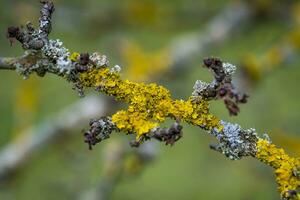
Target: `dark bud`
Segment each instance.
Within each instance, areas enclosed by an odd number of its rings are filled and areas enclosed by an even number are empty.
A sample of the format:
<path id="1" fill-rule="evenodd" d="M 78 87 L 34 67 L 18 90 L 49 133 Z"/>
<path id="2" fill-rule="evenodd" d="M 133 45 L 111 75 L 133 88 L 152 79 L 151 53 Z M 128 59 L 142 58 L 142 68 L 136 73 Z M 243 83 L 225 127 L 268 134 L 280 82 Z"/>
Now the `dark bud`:
<path id="1" fill-rule="evenodd" d="M 35 30 L 33 24 L 30 22 L 29 21 L 26 25 L 26 27 L 29 33 L 32 34 L 34 31 Z"/>
<path id="2" fill-rule="evenodd" d="M 227 90 L 225 88 L 221 88 L 218 92 L 218 93 L 220 97 L 224 97 L 227 93 Z"/>
<path id="3" fill-rule="evenodd" d="M 78 94 L 80 97 L 84 97 L 85 96 L 84 92 L 84 88 L 82 84 L 77 80 L 76 79 L 73 83 L 73 85 L 72 89 L 78 92 Z"/>
<path id="4" fill-rule="evenodd" d="M 296 197 L 297 195 L 297 191 L 293 190 L 288 190 L 287 194 L 288 192 L 288 197 Z"/>
<path id="5" fill-rule="evenodd" d="M 182 137 L 182 131 L 183 127 L 179 124 L 179 120 L 178 119 L 175 123 L 174 122 L 170 128 L 160 128 L 158 129 L 154 132 L 152 137 L 160 141 L 165 142 L 166 145 L 171 145 L 171 146 L 176 142 Z"/>
<path id="6" fill-rule="evenodd" d="M 20 28 L 15 26 L 10 26 L 9 28 L 8 26 L 7 33 L 7 37 L 10 38 L 16 38 L 20 33 Z"/>
<path id="7" fill-rule="evenodd" d="M 216 62 L 214 64 L 219 67 L 222 67 L 223 64 L 221 60 L 217 58 L 216 57 L 214 61 Z"/>
<path id="8" fill-rule="evenodd" d="M 214 62 L 213 58 L 205 58 L 203 61 L 204 65 L 209 68 L 210 66 L 211 68 L 211 64 L 212 66 Z"/>
<path id="9" fill-rule="evenodd" d="M 87 53 L 81 53 L 79 59 L 79 63 L 82 65 L 87 65 L 89 62 L 89 54 Z"/>
<path id="10" fill-rule="evenodd" d="M 182 131 L 183 127 L 178 123 L 180 122 L 175 122 L 170 128 L 168 134 L 167 133 L 165 140 L 167 146 L 169 144 L 172 145 L 179 140 L 182 136 Z"/>
<path id="11" fill-rule="evenodd" d="M 207 58 L 203 60 L 204 66 L 212 70 L 213 72 L 214 78 L 215 78 L 217 82 L 222 82 L 224 79 L 226 75 L 225 74 L 223 69 L 222 62 L 219 58 Z"/>
<path id="12" fill-rule="evenodd" d="M 132 140 L 134 141 L 130 141 L 129 143 L 131 147 L 135 147 L 135 148 L 139 147 L 141 143 L 139 142 L 141 141 Z"/>
<path id="13" fill-rule="evenodd" d="M 52 14 L 55 10 L 55 8 L 53 2 L 50 0 L 40 0 L 40 3 L 45 4 L 47 5 L 47 9 L 50 14 Z"/>
<path id="14" fill-rule="evenodd" d="M 203 61 L 204 65 L 208 68 L 210 68 L 214 66 L 221 67 L 222 67 L 222 61 L 218 58 L 205 58 Z"/>
<path id="15" fill-rule="evenodd" d="M 243 103 L 247 103 L 247 101 L 249 97 L 247 94 L 243 94 L 243 95 L 239 97 L 238 102 Z"/>
<path id="16" fill-rule="evenodd" d="M 55 10 L 55 8 L 53 2 L 49 2 L 48 4 L 49 8 L 49 12 L 52 14 Z"/>
<path id="17" fill-rule="evenodd" d="M 84 138 L 85 138 L 84 142 L 88 144 L 89 148 L 89 150 L 92 150 L 92 147 L 98 142 L 96 141 L 95 140 L 95 139 L 92 134 L 88 131 L 84 133 Z"/>
<path id="18" fill-rule="evenodd" d="M 210 149 L 220 152 L 222 152 L 221 146 L 218 144 L 210 144 L 209 147 Z"/>
<path id="19" fill-rule="evenodd" d="M 19 38 L 20 34 L 20 28 L 15 26 L 10 26 L 12 27 L 8 27 L 7 32 L 7 38 L 9 39 L 10 43 L 11 47 L 12 45 L 15 41 L 15 39 Z"/>
<path id="20" fill-rule="evenodd" d="M 36 73 L 38 76 L 43 77 L 45 76 L 46 72 L 47 71 L 43 68 L 37 68 Z"/>
<path id="21" fill-rule="evenodd" d="M 110 118 L 104 117 L 101 118 L 97 120 L 95 119 L 90 121 L 90 129 L 84 133 L 84 138 L 86 139 L 83 141 L 89 145 L 89 149 L 92 150 L 92 147 L 98 143 L 99 143 L 104 140 L 109 138 L 112 131 L 117 130 L 117 129 L 113 123 L 112 123 Z"/>
<path id="22" fill-rule="evenodd" d="M 224 100 L 224 102 L 229 112 L 230 116 L 236 116 L 240 110 L 237 104 L 234 102 L 228 99 Z"/>
<path id="23" fill-rule="evenodd" d="M 89 123 L 90 126 L 94 126 L 93 125 L 98 122 L 98 120 L 96 119 L 91 119 Z"/>

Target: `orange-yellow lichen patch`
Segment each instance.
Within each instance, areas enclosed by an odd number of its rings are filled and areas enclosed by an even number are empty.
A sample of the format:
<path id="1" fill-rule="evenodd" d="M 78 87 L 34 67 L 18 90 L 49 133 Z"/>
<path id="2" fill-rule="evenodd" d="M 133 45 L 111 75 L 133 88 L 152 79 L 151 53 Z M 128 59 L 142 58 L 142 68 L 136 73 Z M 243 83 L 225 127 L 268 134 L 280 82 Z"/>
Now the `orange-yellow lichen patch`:
<path id="1" fill-rule="evenodd" d="M 283 197 L 288 197 L 290 191 L 297 190 L 300 186 L 299 170 L 300 168 L 300 160 L 295 158 L 290 157 L 286 154 L 284 150 L 280 148 L 278 148 L 273 144 L 268 141 L 263 139 L 259 139 L 257 143 L 257 150 L 256 157 L 261 161 L 274 168 L 279 191 Z"/>
<path id="2" fill-rule="evenodd" d="M 73 52 L 69 57 L 70 60 L 74 62 L 76 62 L 78 59 L 80 55 L 78 52 Z"/>
<path id="3" fill-rule="evenodd" d="M 121 131 L 132 132 L 136 133 L 138 138 L 152 129 L 159 126 L 159 123 L 163 122 L 168 117 L 175 119 L 180 119 L 194 125 L 198 125 L 207 128 L 205 129 L 220 128 L 219 121 L 216 117 L 209 113 L 209 104 L 207 101 L 201 100 L 196 103 L 191 100 L 193 99 L 183 100 L 173 100 L 169 91 L 163 87 L 153 83 L 148 84 L 132 82 L 127 80 L 122 80 L 117 72 L 111 72 L 107 67 L 103 68 L 90 70 L 81 74 L 80 79 L 84 86 L 89 87 L 95 87 L 107 94 L 113 96 L 118 100 L 121 100 L 129 104 L 128 110 L 124 111 L 123 110 L 118 112 L 112 116 L 112 120 Z"/>

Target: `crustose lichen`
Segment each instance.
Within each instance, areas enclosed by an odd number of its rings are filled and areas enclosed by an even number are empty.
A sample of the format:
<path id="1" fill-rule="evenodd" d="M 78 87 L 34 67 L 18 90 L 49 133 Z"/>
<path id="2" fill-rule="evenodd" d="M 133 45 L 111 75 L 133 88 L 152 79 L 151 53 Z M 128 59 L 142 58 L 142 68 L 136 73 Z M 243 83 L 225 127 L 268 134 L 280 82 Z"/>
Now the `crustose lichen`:
<path id="1" fill-rule="evenodd" d="M 7 69 L 15 69 L 26 77 L 35 72 L 42 77 L 48 72 L 64 78 L 73 84 L 74 88 L 82 95 L 85 88 L 93 88 L 97 91 L 113 97 L 117 100 L 128 104 L 128 108 L 117 112 L 110 117 L 103 117 L 91 121 L 89 130 L 84 133 L 85 141 L 91 148 L 98 143 L 110 137 L 113 131 L 135 134 L 135 139 L 130 145 L 137 147 L 147 140 L 154 139 L 163 142 L 167 145 L 172 145 L 182 137 L 182 129 L 181 122 L 185 122 L 199 127 L 217 138 L 218 144 L 211 145 L 212 149 L 222 153 L 230 159 L 237 160 L 247 156 L 253 157 L 274 168 L 279 191 L 282 199 L 300 199 L 297 189 L 300 185 L 300 160 L 287 155 L 283 149 L 278 148 L 268 140 L 260 138 L 255 129 L 244 129 L 237 124 L 226 122 L 211 114 L 209 108 L 210 100 L 222 100 L 231 115 L 237 115 L 240 110 L 239 105 L 247 102 L 248 95 L 238 92 L 232 82 L 232 76 L 236 69 L 234 65 L 222 62 L 219 58 L 208 58 L 203 60 L 203 66 L 212 72 L 214 79 L 211 83 L 206 83 L 197 79 L 192 95 L 186 100 L 172 98 L 169 90 L 155 83 L 145 84 L 122 79 L 120 73 L 121 68 L 117 65 L 110 69 L 108 59 L 105 55 L 98 53 L 69 53 L 68 49 L 64 47 L 62 42 L 58 40 L 51 40 L 47 37 L 51 30 L 51 16 L 54 11 L 53 3 L 49 1 L 42 1 L 42 6 L 39 26 L 36 30 L 31 23 L 27 24 L 26 30 L 18 27 L 9 27 L 7 35 L 11 42 L 18 40 L 26 51 L 22 57 L 11 60 L 7 59 Z M 176 121 L 168 128 L 159 127 L 168 117 Z"/>

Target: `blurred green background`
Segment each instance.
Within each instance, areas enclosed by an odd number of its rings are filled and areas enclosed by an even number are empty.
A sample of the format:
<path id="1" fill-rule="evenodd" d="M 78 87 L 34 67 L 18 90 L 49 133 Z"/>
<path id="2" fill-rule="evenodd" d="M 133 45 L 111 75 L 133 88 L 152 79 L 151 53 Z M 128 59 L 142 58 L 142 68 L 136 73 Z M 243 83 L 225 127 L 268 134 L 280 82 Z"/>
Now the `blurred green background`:
<path id="1" fill-rule="evenodd" d="M 99 51 L 109 57 L 111 65 L 119 64 L 125 72 L 127 66 L 133 65 L 136 56 L 141 60 L 141 66 L 148 61 L 144 57 L 149 58 L 153 55 L 168 54 L 168 50 L 162 51 L 179 36 L 202 31 L 215 15 L 222 12 L 228 4 L 245 3 L 253 14 L 247 24 L 240 24 L 227 40 L 211 47 L 192 59 L 179 74 L 171 70 L 150 78 L 146 82 L 155 80 L 170 89 L 174 97 L 186 99 L 191 93 L 195 80 L 211 80 L 210 74 L 201 67 L 201 59 L 208 56 L 217 56 L 238 66 L 237 85 L 243 81 L 241 89 L 250 95 L 249 103 L 242 105 L 240 114 L 236 117 L 229 117 L 227 111 L 222 102 L 212 102 L 211 111 L 222 119 L 241 124 L 245 128 L 255 127 L 259 133 L 268 133 L 273 140 L 294 156 L 300 156 L 300 133 L 298 125 L 300 117 L 299 89 L 300 63 L 297 35 L 289 37 L 299 30 L 299 1 L 284 1 L 258 0 L 254 1 L 188 0 L 174 0 L 170 1 L 154 0 L 54 0 L 56 10 L 53 17 L 53 28 L 50 38 L 60 38 L 70 51 L 85 52 Z M 222 200 L 279 199 L 272 170 L 251 158 L 238 161 L 230 161 L 220 154 L 210 150 L 208 145 L 214 140 L 201 129 L 184 124 L 184 137 L 172 147 L 158 144 L 159 150 L 157 157 L 136 175 L 123 175 L 114 188 L 111 198 L 128 200 L 135 199 L 151 200 L 156 199 L 207 199 Z M 61 137 L 40 149 L 12 174 L 0 181 L 0 199 L 22 199 L 26 200 L 45 199 L 80 199 L 85 192 L 97 186 L 102 179 L 103 159 L 103 150 L 106 145 L 106 141 L 96 146 L 93 151 L 89 151 L 83 141 L 81 130 L 88 127 L 83 125 L 80 129 L 70 130 L 79 133 Z M 41 78 L 32 76 L 29 80 L 24 81 L 17 73 L 10 71 L 0 71 L 0 145 L 3 147 L 21 135 L 25 129 L 44 120 L 48 116 L 57 112 L 80 98 L 66 81 L 52 75 Z M 6 36 L 6 28 L 11 25 L 20 25 L 30 21 L 37 25 L 40 6 L 38 1 L 0 0 L 0 56 L 14 56 L 21 55 L 23 51 L 17 42 L 11 48 Z M 281 54 L 271 53 L 289 44 L 292 54 L 288 58 L 277 61 Z M 276 67 L 266 66 L 271 63 L 263 60 L 265 54 L 271 55 Z M 125 139 L 127 136 L 114 134 L 111 140 L 119 138 Z M 133 52 L 138 51 L 137 55 L 125 56 L 127 51 Z M 115 111 L 119 105 L 111 105 L 111 114 Z M 86 96 L 96 93 L 91 90 Z"/>

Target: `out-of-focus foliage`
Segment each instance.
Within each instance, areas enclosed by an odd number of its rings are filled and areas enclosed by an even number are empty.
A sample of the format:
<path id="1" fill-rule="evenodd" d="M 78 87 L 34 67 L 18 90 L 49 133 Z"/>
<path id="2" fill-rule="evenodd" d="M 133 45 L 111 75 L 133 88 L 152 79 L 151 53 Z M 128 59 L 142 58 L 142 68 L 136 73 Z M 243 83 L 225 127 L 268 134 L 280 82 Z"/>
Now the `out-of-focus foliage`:
<path id="1" fill-rule="evenodd" d="M 14 130 L 13 131 L 13 135 L 18 135 L 24 130 L 29 127 L 33 125 L 35 121 L 35 116 L 37 112 L 38 114 L 39 95 L 38 93 L 39 89 L 37 83 L 37 79 L 34 75 L 32 78 L 25 82 L 19 82 L 19 85 L 15 92 L 16 93 L 14 99 L 14 111 L 15 121 L 13 126 Z"/>
<path id="2" fill-rule="evenodd" d="M 122 46 L 122 56 L 125 62 L 124 64 L 125 68 L 125 77 L 131 80 L 143 81 L 145 80 L 154 79 L 157 74 L 164 73 L 167 69 L 167 68 L 170 63 L 168 52 L 164 49 L 153 52 L 147 52 L 140 47 L 139 45 L 132 42 L 125 42 Z"/>
<path id="3" fill-rule="evenodd" d="M 288 64 L 292 62 L 299 53 L 300 43 L 300 22 L 299 18 L 300 14 L 300 3 L 298 2 L 293 4 L 288 9 L 289 13 L 291 13 L 290 18 L 289 30 L 283 33 L 280 39 L 276 41 L 268 48 L 263 52 L 256 56 L 253 52 L 247 52 L 242 62 L 242 65 L 245 69 L 245 71 L 251 81 L 258 81 L 264 78 L 266 74 L 271 72 L 280 67 L 283 67 Z"/>

